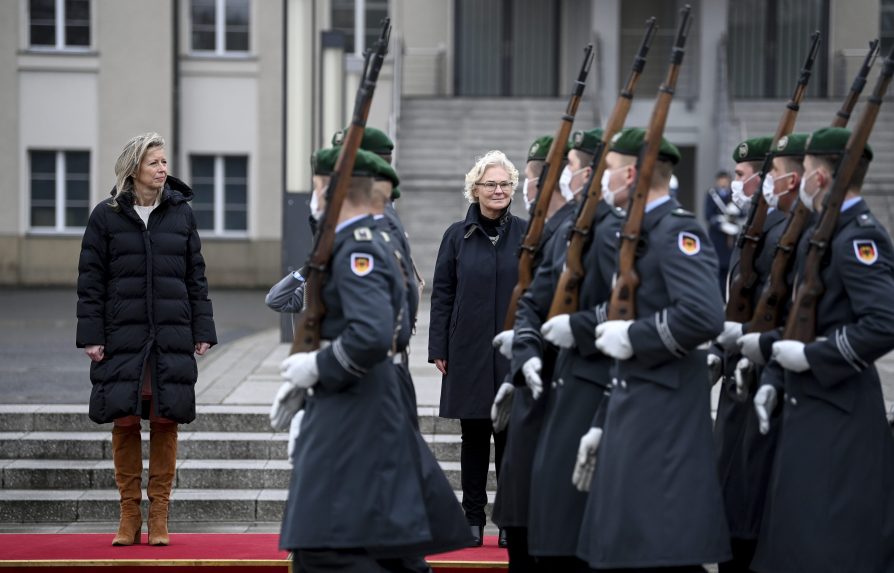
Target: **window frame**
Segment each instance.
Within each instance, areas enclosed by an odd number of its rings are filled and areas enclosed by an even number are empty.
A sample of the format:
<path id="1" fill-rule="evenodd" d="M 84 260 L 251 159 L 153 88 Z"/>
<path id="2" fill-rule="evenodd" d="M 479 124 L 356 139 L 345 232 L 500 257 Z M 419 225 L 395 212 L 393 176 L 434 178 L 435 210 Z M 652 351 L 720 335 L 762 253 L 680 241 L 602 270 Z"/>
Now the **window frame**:
<path id="1" fill-rule="evenodd" d="M 213 158 L 213 191 L 212 210 L 213 228 L 207 228 L 197 227 L 200 236 L 206 237 L 243 239 L 249 237 L 250 221 L 250 155 L 246 153 L 242 154 L 236 153 L 189 153 L 188 160 L 191 180 L 196 179 L 193 172 L 193 158 Z M 226 158 L 236 158 L 245 160 L 245 210 L 246 216 L 245 229 L 229 229 L 225 228 L 226 220 L 226 193 L 225 162 Z"/>
<path id="2" fill-rule="evenodd" d="M 86 219 L 84 226 L 69 226 L 65 224 L 69 198 L 67 184 L 66 153 L 85 153 L 87 157 L 87 220 L 89 220 L 92 204 L 92 191 L 91 187 L 92 173 L 92 158 L 90 149 L 69 149 L 63 148 L 51 149 L 39 148 L 28 148 L 26 152 L 27 162 L 28 191 L 26 217 L 28 232 L 32 234 L 82 234 L 86 228 Z M 54 223 L 53 227 L 32 225 L 33 191 L 32 183 L 34 176 L 32 157 L 33 152 L 44 153 L 53 153 L 55 157 L 55 163 Z"/>
<path id="3" fill-rule="evenodd" d="M 252 0 L 248 0 L 248 20 L 247 24 L 248 32 L 247 48 L 243 50 L 227 50 L 226 45 L 227 26 L 226 21 L 226 7 L 228 0 L 213 0 L 215 8 L 214 28 L 215 44 L 214 49 L 195 49 L 192 38 L 194 31 L 194 26 L 192 16 L 192 10 L 193 0 L 190 0 L 187 6 L 189 23 L 188 30 L 188 39 L 189 53 L 196 56 L 225 57 L 237 58 L 248 57 L 252 56 L 252 43 L 254 36 L 252 29 L 252 9 L 253 5 Z"/>
<path id="4" fill-rule="evenodd" d="M 88 30 L 89 40 L 86 45 L 68 45 L 65 40 L 66 26 L 66 13 L 65 0 L 54 0 L 55 32 L 55 41 L 53 45 L 32 44 L 31 32 L 32 20 L 30 6 L 30 0 L 22 0 L 24 5 L 25 47 L 27 51 L 36 52 L 48 52 L 89 53 L 93 51 L 95 39 L 95 12 L 93 0 L 86 0 L 88 4 Z"/>

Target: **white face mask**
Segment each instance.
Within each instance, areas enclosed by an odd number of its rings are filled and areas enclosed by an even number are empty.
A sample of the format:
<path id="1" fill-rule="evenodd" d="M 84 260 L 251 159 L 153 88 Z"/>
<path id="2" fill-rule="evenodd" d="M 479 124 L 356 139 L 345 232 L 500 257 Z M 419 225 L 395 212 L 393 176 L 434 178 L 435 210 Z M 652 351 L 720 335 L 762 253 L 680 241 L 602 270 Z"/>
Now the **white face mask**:
<path id="1" fill-rule="evenodd" d="M 606 202 L 609 206 L 614 208 L 616 206 L 615 201 L 615 197 L 622 188 L 612 190 L 610 187 L 611 174 L 611 170 L 607 169 L 603 173 L 601 180 L 601 188 L 602 200 Z"/>
<path id="2" fill-rule="evenodd" d="M 526 178 L 524 181 L 522 189 L 522 196 L 524 201 L 525 209 L 526 211 L 530 211 L 531 207 L 533 204 L 535 198 L 528 198 L 528 187 L 530 179 Z"/>
<path id="3" fill-rule="evenodd" d="M 806 182 L 810 179 L 818 172 L 815 170 L 801 178 L 799 190 L 799 198 L 800 200 L 810 212 L 815 212 L 814 200 L 820 189 L 815 190 L 811 195 L 806 190 Z"/>
<path id="4" fill-rule="evenodd" d="M 762 193 L 766 202 L 770 208 L 777 208 L 778 204 L 779 198 L 789 193 L 791 190 L 787 190 L 777 195 L 774 192 L 776 182 L 783 180 L 794 175 L 793 171 L 775 178 L 768 174 L 765 178 L 762 185 Z"/>
<path id="5" fill-rule="evenodd" d="M 312 196 L 309 204 L 311 215 L 316 221 L 320 221 L 323 215 L 323 209 L 320 208 L 319 203 L 318 195 L 316 192 L 312 192 Z"/>
<path id="6" fill-rule="evenodd" d="M 751 198 L 745 194 L 744 188 L 746 183 L 750 182 L 754 177 L 759 177 L 760 173 L 755 173 L 744 181 L 740 181 L 736 180 L 731 182 L 730 186 L 732 193 L 732 201 L 740 210 L 744 210 L 746 206 L 750 204 Z"/>
<path id="7" fill-rule="evenodd" d="M 583 171 L 585 168 L 580 169 L 576 171 L 571 170 L 570 166 L 566 165 L 561 174 L 559 180 L 559 186 L 562 197 L 568 202 L 572 201 L 581 190 L 583 186 L 573 191 L 570 186 L 572 180 L 575 175 Z"/>

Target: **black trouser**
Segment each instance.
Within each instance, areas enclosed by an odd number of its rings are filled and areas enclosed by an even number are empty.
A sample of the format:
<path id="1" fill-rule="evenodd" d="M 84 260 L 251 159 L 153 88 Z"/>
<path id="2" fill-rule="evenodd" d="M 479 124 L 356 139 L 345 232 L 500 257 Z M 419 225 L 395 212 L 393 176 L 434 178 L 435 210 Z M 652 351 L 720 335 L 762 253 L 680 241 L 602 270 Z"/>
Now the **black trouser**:
<path id="1" fill-rule="evenodd" d="M 541 570 L 537 566 L 535 559 L 528 554 L 528 546 L 527 541 L 528 529 L 525 527 L 508 527 L 504 528 L 507 537 L 509 564 L 508 573 L 536 573 Z"/>
<path id="2" fill-rule="evenodd" d="M 293 555 L 294 570 L 305 573 L 431 573 L 431 569 L 423 558 L 409 558 L 377 559 L 370 556 L 365 549 L 320 549 L 296 550 Z"/>
<path id="3" fill-rule="evenodd" d="M 552 573 L 556 572 L 569 573 L 587 573 L 591 570 L 586 562 L 572 556 L 554 556 L 550 557 L 536 557 L 537 567 L 536 571 L 544 573 Z"/>
<path id="4" fill-rule="evenodd" d="M 731 546 L 733 557 L 730 561 L 718 564 L 719 573 L 751 573 L 750 564 L 753 559 L 757 544 L 757 540 L 750 540 L 731 538 Z"/>
<path id="5" fill-rule="evenodd" d="M 495 449 L 495 464 L 498 473 L 500 467 L 506 439 L 506 431 L 494 434 L 491 419 L 461 419 L 461 483 L 463 492 L 462 507 L 469 525 L 482 526 L 486 524 L 485 507 L 487 503 L 487 486 L 488 468 L 490 456 L 490 437 L 494 435 Z"/>
<path id="6" fill-rule="evenodd" d="M 650 568 L 615 569 L 593 569 L 593 573 L 706 573 L 706 570 L 700 565 L 690 565 L 688 566 L 662 567 Z"/>

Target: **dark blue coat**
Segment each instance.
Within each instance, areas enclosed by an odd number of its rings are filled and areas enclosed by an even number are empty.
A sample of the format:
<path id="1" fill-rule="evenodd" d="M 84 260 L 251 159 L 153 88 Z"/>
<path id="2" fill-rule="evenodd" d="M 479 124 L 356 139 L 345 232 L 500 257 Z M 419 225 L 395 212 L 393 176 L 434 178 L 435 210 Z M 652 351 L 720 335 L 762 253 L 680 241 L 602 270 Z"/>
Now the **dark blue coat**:
<path id="1" fill-rule="evenodd" d="M 195 384 L 198 372 L 193 350 L 198 342 L 217 343 L 196 221 L 189 203 L 193 196 L 192 190 L 183 182 L 169 175 L 158 206 L 150 214 L 147 227 L 133 209 L 133 196 L 127 193 L 119 195 L 116 209 L 105 200 L 93 209 L 83 237 L 79 263 L 76 343 L 78 347 L 105 345 L 104 360 L 91 363 L 90 374 L 92 384 L 89 417 L 97 423 L 106 423 L 120 417 L 141 414 L 140 390 L 144 367 L 151 354 L 155 357 L 155 367 L 151 372 L 153 403 L 159 415 L 183 424 L 195 419 Z"/>
<path id="2" fill-rule="evenodd" d="M 874 362 L 894 348 L 894 309 L 890 301 L 894 286 L 894 248 L 886 230 L 876 221 L 863 200 L 842 213 L 829 248 L 828 264 L 820 272 L 826 290 L 817 306 L 817 336 L 826 338 L 807 344 L 804 350 L 811 369 L 802 373 L 783 371 L 772 361 L 761 382 L 777 384 L 780 400 L 785 400 L 778 444 L 767 501 L 752 569 L 761 573 L 894 571 L 894 446 L 886 420 L 879 378 Z M 798 276 L 803 276 L 804 256 L 812 229 L 808 229 L 799 246 Z"/>
<path id="3" fill-rule="evenodd" d="M 518 248 L 525 230 L 525 222 L 507 210 L 502 217 L 497 244 L 493 244 L 481 225 L 479 205 L 470 205 L 465 220 L 454 223 L 445 232 L 439 249 L 432 288 L 428 360 L 432 362 L 436 359 L 447 359 L 447 375 L 443 377 L 440 404 L 440 416 L 448 418 L 473 419 L 488 419 L 496 391 L 509 369 L 509 363 L 492 345 L 492 338 L 502 330 L 510 297 L 518 277 Z"/>
<path id="4" fill-rule="evenodd" d="M 729 538 L 718 480 L 712 439 L 706 354 L 697 347 L 722 331 L 723 307 L 718 284 L 716 258 L 704 232 L 693 216 L 672 199 L 646 212 L 642 227 L 644 250 L 635 263 L 641 282 L 636 294 L 636 319 L 628 330 L 634 353 L 631 359 L 619 362 L 608 402 L 602 439 L 579 538 L 578 556 L 597 569 L 663 567 L 719 562 L 730 558 Z"/>

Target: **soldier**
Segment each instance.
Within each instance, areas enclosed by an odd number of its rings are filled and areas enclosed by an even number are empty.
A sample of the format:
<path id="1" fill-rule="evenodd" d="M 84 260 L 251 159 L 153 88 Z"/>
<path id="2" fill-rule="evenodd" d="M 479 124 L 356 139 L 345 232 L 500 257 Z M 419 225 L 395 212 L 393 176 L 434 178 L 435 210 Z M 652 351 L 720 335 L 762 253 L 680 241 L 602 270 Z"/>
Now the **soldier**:
<path id="1" fill-rule="evenodd" d="M 789 339 L 772 343 L 772 359 L 753 402 L 764 429 L 771 423 L 768 413 L 776 401 L 786 401 L 765 511 L 752 569 L 759 572 L 831 572 L 894 571 L 894 446 L 885 423 L 884 402 L 874 361 L 894 348 L 894 313 L 889 298 L 894 289 L 894 251 L 887 230 L 875 219 L 859 192 L 873 154 L 867 146 L 848 188 L 828 251 L 828 261 L 820 272 L 825 290 L 816 307 L 816 340 L 807 344 Z M 799 198 L 809 209 L 820 212 L 851 131 L 843 128 L 823 128 L 813 133 L 807 143 Z M 797 276 L 804 277 L 804 260 L 813 232 L 808 228 L 798 247 Z M 779 336 L 778 332 L 759 337 L 762 349 Z"/>
<path id="2" fill-rule="evenodd" d="M 718 565 L 721 573 L 747 573 L 756 547 L 772 461 L 778 436 L 775 430 L 764 435 L 759 432 L 759 425 L 751 405 L 763 369 L 737 353 L 737 341 L 743 334 L 743 324 L 727 320 L 717 342 L 727 353 L 727 367 L 735 367 L 735 372 L 723 378 L 715 427 L 715 442 L 718 452 L 718 467 L 731 537 L 732 561 Z M 764 179 L 762 192 L 768 205 L 768 211 L 755 264 L 758 280 L 753 307 L 766 286 L 776 248 L 797 197 L 797 193 L 803 173 L 803 157 L 808 134 L 792 134 L 782 137 L 771 151 L 773 157 L 770 171 Z M 780 406 L 771 413 L 775 419 L 782 415 Z M 741 151 L 741 147 L 734 153 L 734 157 Z"/>
<path id="3" fill-rule="evenodd" d="M 512 375 L 502 385 L 495 400 L 493 411 L 496 424 L 500 415 L 508 415 L 509 428 L 494 510 L 494 519 L 507 533 L 511 571 L 535 571 L 535 564 L 528 551 L 528 512 L 532 461 L 543 416 L 545 399 L 533 393 L 521 371 L 520 360 L 515 359 L 516 352 L 524 356 L 523 363 L 532 358 L 547 363 L 542 371 L 551 372 L 555 352 L 544 350 L 539 328 L 547 313 L 555 284 L 553 273 L 558 256 L 562 259 L 570 225 L 591 170 L 589 165 L 601 136 L 601 130 L 574 132 L 568 154 L 568 165 L 562 173 L 572 173 L 571 179 L 565 174 L 565 188 L 577 190 L 572 193 L 553 192 L 539 249 L 535 257 L 536 274 L 528 290 L 520 300 L 513 331 L 508 331 L 509 341 L 500 340 L 507 333 L 500 333 L 493 342 L 512 362 Z M 527 156 L 526 176 L 536 181 L 553 140 L 546 135 L 534 141 Z"/>
<path id="4" fill-rule="evenodd" d="M 417 447 L 390 356 L 407 298 L 401 273 L 383 238 L 375 230 L 373 188 L 374 158 L 360 149 L 347 197 L 339 214 L 329 273 L 321 294 L 326 310 L 320 333 L 325 342 L 320 350 L 292 355 L 282 363 L 284 382 L 270 417 L 281 418 L 278 411 L 292 409 L 291 398 L 304 389 L 314 389 L 309 397 L 296 452 L 280 543 L 282 548 L 294 550 L 295 562 L 302 571 L 401 571 L 406 569 L 399 557 L 418 557 L 418 549 L 408 549 L 430 542 L 432 538 L 415 461 Z M 314 190 L 317 216 L 325 202 L 324 188 Z"/>
<path id="5" fill-rule="evenodd" d="M 663 140 L 650 185 L 643 223 L 641 253 L 636 260 L 636 271 L 641 280 L 636 296 L 636 321 L 605 320 L 595 328 L 595 345 L 602 353 L 617 360 L 603 428 L 592 428 L 580 441 L 576 471 L 579 482 L 595 466 L 580 532 L 578 555 L 597 570 L 671 568 L 675 571 L 703 571 L 701 564 L 726 560 L 731 556 L 713 450 L 705 355 L 698 347 L 722 331 L 722 302 L 716 279 L 717 265 L 713 250 L 696 218 L 668 195 L 669 179 L 680 156 L 676 147 Z M 617 135 L 607 159 L 608 189 L 631 188 L 637 178 L 636 160 L 644 144 L 645 131 L 631 127 Z M 597 448 L 600 462 L 595 467 Z"/>

